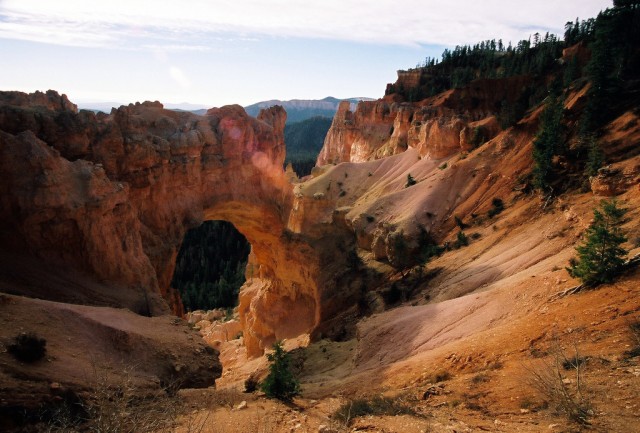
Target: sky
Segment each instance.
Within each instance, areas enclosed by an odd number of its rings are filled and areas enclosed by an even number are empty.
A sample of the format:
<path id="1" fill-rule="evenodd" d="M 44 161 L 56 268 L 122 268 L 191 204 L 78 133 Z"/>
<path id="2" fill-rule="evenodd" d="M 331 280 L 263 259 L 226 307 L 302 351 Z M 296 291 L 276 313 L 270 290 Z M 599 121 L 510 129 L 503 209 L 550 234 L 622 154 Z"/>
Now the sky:
<path id="1" fill-rule="evenodd" d="M 66 94 L 74 103 L 105 102 L 125 103 L 156 99 L 164 103 L 191 103 L 203 108 L 236 103 L 246 105 L 265 100 L 318 99 L 326 97 L 382 97 L 387 83 L 396 81 L 396 70 L 414 67 L 428 56 L 439 57 L 444 49 L 493 38 L 516 42 L 538 32 L 562 35 L 566 21 L 594 17 L 601 10 L 612 5 L 611 0 L 376 0 L 0 0 L 0 90 L 43 91 L 53 89 Z"/>

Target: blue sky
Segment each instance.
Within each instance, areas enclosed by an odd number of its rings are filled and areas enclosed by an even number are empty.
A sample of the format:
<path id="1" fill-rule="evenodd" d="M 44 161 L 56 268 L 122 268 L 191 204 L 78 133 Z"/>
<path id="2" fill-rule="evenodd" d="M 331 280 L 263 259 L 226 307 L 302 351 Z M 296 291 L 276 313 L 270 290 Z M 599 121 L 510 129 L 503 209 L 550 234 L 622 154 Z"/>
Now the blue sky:
<path id="1" fill-rule="evenodd" d="M 611 5 L 611 0 L 536 0 L 532 1 L 470 0 L 433 1 L 429 0 L 180 0 L 103 0 L 0 0 L 0 90 L 32 91 L 54 89 L 65 94 L 75 103 L 109 101 L 124 103 L 147 100 L 159 100 L 165 103 L 187 102 L 207 107 L 236 103 L 243 105 L 270 99 L 319 99 L 325 97 L 381 97 L 387 83 L 396 80 L 396 70 L 413 67 L 427 56 L 439 56 L 444 48 L 493 38 L 516 42 L 538 31 L 562 34 L 564 23 L 577 17 L 586 18 Z"/>

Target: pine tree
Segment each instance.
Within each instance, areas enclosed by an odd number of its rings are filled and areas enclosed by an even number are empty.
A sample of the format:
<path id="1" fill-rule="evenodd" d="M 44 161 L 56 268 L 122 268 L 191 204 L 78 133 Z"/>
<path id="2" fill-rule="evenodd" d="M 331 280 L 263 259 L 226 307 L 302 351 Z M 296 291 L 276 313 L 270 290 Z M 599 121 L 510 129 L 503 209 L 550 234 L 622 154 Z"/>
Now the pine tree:
<path id="1" fill-rule="evenodd" d="M 562 124 L 563 110 L 563 101 L 556 92 L 552 89 L 544 110 L 541 115 L 541 121 L 539 130 L 534 141 L 533 157 L 534 161 L 534 186 L 539 189 L 544 190 L 549 189 L 553 168 L 552 159 L 554 154 L 562 152 L 564 145 L 562 137 L 563 128 Z"/>
<path id="2" fill-rule="evenodd" d="M 564 127 L 562 123 L 562 119 L 564 115 L 564 102 L 562 96 L 562 82 L 559 76 L 553 80 L 549 89 L 549 94 L 543 111 L 540 117 L 540 127 L 533 143 L 533 183 L 535 187 L 541 190 L 549 190 L 553 175 L 553 155 L 561 155 L 566 154 L 567 148 L 564 138 Z"/>
<path id="3" fill-rule="evenodd" d="M 604 160 L 604 154 L 597 141 L 593 134 L 589 134 L 586 139 L 588 148 L 587 164 L 585 170 L 585 174 L 588 176 L 595 176 L 600 168 L 602 167 Z"/>
<path id="4" fill-rule="evenodd" d="M 571 276 L 579 278 L 586 285 L 591 286 L 611 282 L 618 273 L 624 263 L 627 252 L 620 245 L 625 242 L 626 238 L 619 226 L 627 209 L 618 207 L 615 200 L 608 201 L 603 200 L 600 205 L 600 209 L 594 209 L 594 221 L 587 230 L 584 243 L 576 248 L 578 255 L 578 259 L 572 259 L 570 268 L 568 270 Z"/>
<path id="5" fill-rule="evenodd" d="M 291 371 L 290 360 L 290 356 L 284 349 L 281 342 L 277 341 L 273 345 L 274 352 L 266 356 L 270 362 L 269 373 L 261 385 L 261 389 L 268 397 L 278 399 L 289 403 L 294 397 L 300 394 L 300 387 L 298 382 Z"/>

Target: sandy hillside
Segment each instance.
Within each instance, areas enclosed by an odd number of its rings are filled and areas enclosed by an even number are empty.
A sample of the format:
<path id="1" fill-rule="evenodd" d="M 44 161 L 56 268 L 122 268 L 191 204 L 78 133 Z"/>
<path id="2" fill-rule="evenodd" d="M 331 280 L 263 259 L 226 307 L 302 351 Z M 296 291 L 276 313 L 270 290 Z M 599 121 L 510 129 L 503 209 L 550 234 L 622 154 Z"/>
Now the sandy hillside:
<path id="1" fill-rule="evenodd" d="M 565 270 L 600 198 L 590 193 L 573 193 L 549 202 L 536 196 L 511 195 L 501 215 L 471 223 L 466 233 L 478 233 L 469 246 L 449 252 L 427 264 L 410 299 L 384 312 L 377 312 L 359 321 L 355 338 L 340 342 L 322 340 L 293 351 L 303 388 L 302 396 L 289 407 L 252 394 L 241 394 L 244 381 L 250 374 L 265 374 L 266 362 L 264 358 L 246 362 L 238 340 L 223 345 L 221 359 L 225 368 L 217 390 L 188 396 L 194 409 L 189 417 L 202 416 L 204 431 L 323 431 L 323 425 L 336 431 L 365 431 L 386 432 L 565 431 L 636 432 L 640 426 L 640 363 L 637 354 L 638 336 L 631 328 L 640 321 L 640 271 L 631 269 L 615 283 L 573 294 L 565 293 L 578 284 Z M 555 380 L 573 393 L 578 382 L 575 369 L 556 366 L 557 362 L 577 356 L 584 361 L 579 364 L 579 381 L 590 426 L 581 426 L 556 409 L 555 400 L 535 387 L 535 376 L 558 375 Z M 397 414 L 356 417 L 347 423 L 336 419 L 335 412 L 341 405 L 382 395 L 389 398 L 388 412 Z M 617 198 L 628 210 L 623 227 L 630 241 L 625 244 L 630 257 L 640 253 L 638 190 L 636 186 Z M 375 171 L 382 161 L 347 166 L 349 177 L 358 179 L 360 167 L 372 183 L 383 184 L 385 176 Z M 636 160 L 632 158 L 617 167 L 623 171 L 635 170 Z M 406 167 L 397 167 L 396 179 L 406 176 Z M 303 341 L 290 341 L 289 347 L 307 344 Z M 389 278 L 399 282 L 403 277 L 397 273 Z M 234 409 L 244 400 L 247 408 Z"/>

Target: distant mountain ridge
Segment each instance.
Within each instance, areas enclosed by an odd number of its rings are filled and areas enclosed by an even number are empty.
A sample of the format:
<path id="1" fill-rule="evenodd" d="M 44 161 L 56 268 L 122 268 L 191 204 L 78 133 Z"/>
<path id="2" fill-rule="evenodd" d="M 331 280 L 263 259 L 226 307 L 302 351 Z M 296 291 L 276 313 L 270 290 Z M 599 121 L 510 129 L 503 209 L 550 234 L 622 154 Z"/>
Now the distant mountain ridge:
<path id="1" fill-rule="evenodd" d="M 310 100 L 296 99 L 284 101 L 280 100 L 273 100 L 263 101 L 244 107 L 246 112 L 253 117 L 257 116 L 261 109 L 277 105 L 283 106 L 287 112 L 287 124 L 302 121 L 314 117 L 320 116 L 333 118 L 341 101 L 346 100 L 351 103 L 351 110 L 355 110 L 358 102 L 363 101 L 370 101 L 374 100 L 373 98 L 359 97 L 340 99 L 333 97 L 327 97 L 320 100 Z"/>
<path id="2" fill-rule="evenodd" d="M 363 101 L 371 101 L 375 100 L 374 98 L 362 97 L 356 97 L 343 99 L 339 99 L 334 97 L 327 97 L 320 100 L 307 100 L 303 99 L 283 100 L 273 100 L 263 101 L 250 105 L 244 107 L 245 111 L 252 117 L 256 117 L 259 113 L 261 109 L 277 105 L 283 106 L 288 113 L 287 124 L 303 121 L 318 116 L 333 118 L 341 101 L 346 100 L 351 103 L 350 111 L 355 111 L 358 102 Z M 81 109 L 87 109 L 93 111 L 101 111 L 106 113 L 110 113 L 112 108 L 116 108 L 129 104 L 118 102 L 79 102 L 77 106 Z M 189 111 L 199 115 L 204 115 L 210 107 L 208 108 L 198 104 L 184 103 L 164 103 L 164 108 L 179 111 Z"/>
<path id="3" fill-rule="evenodd" d="M 110 113 L 113 108 L 117 108 L 128 105 L 129 103 L 110 101 L 105 102 L 77 102 L 78 108 L 98 112 Z M 202 104 L 193 104 L 185 102 L 180 103 L 163 103 L 164 108 L 166 109 L 178 111 L 188 111 L 193 112 L 196 114 L 203 115 L 208 109 Z"/>

